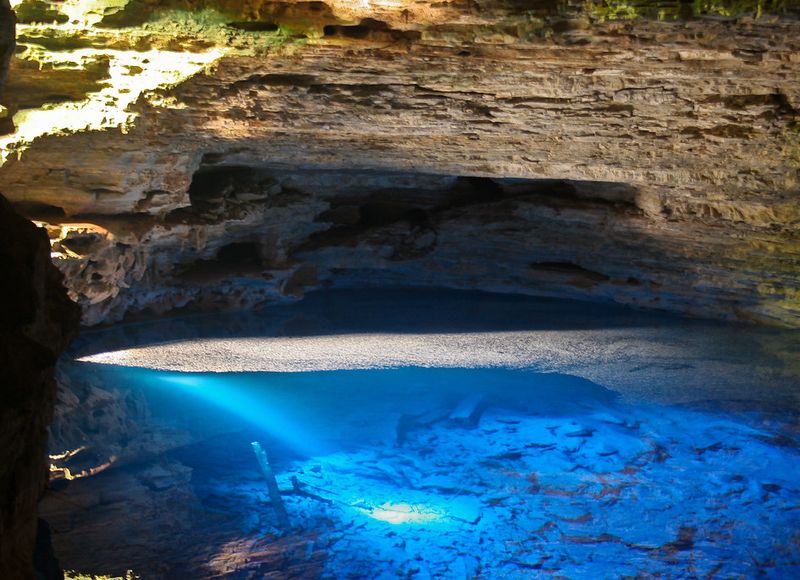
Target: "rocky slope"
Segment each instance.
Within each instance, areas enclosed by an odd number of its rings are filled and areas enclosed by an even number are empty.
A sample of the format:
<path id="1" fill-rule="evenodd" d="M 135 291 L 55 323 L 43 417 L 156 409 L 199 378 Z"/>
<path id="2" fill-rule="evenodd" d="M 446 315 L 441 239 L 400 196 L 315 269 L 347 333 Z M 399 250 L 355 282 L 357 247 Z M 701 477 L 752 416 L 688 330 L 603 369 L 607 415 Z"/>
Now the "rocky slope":
<path id="1" fill-rule="evenodd" d="M 641 2 L 632 14 L 613 2 L 346 2 L 202 3 L 188 12 L 168 2 L 105 5 L 58 25 L 20 27 L 19 78 L 38 88 L 46 105 L 8 101 L 17 128 L 0 139 L 6 160 L 0 171 L 3 188 L 21 210 L 48 223 L 56 259 L 88 324 L 117 320 L 130 313 L 247 306 L 269 299 L 295 297 L 318 285 L 439 285 L 614 301 L 699 315 L 800 326 L 800 138 L 797 121 L 800 93 L 800 23 L 790 1 L 767 3 L 772 13 L 733 14 L 732 2 L 709 3 L 705 13 L 689 14 L 666 2 Z M 66 91 L 58 75 L 67 66 L 85 73 Z M 34 4 L 28 0 L 16 7 L 31 23 Z M 26 62 L 40 62 L 37 73 Z"/>

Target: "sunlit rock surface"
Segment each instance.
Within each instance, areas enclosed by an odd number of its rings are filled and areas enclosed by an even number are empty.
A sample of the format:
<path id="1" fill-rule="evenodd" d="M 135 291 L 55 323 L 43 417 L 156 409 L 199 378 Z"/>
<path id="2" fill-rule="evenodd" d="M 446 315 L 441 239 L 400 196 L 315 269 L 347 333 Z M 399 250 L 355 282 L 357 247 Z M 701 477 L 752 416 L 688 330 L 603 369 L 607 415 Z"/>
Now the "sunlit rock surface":
<path id="1" fill-rule="evenodd" d="M 5 162 L 0 171 L 4 190 L 26 214 L 49 223 L 58 263 L 68 275 L 72 297 L 83 306 L 85 324 L 118 320 L 127 314 L 247 306 L 267 300 L 293 298 L 318 286 L 409 283 L 607 300 L 698 315 L 799 326 L 800 139 L 796 121 L 800 90 L 800 25 L 793 2 L 713 2 L 681 9 L 671 2 L 620 3 L 544 2 L 273 2 L 209 4 L 68 2 L 59 4 L 26 0 L 18 5 L 20 50 L 6 103 L 17 127 L 0 137 Z"/>

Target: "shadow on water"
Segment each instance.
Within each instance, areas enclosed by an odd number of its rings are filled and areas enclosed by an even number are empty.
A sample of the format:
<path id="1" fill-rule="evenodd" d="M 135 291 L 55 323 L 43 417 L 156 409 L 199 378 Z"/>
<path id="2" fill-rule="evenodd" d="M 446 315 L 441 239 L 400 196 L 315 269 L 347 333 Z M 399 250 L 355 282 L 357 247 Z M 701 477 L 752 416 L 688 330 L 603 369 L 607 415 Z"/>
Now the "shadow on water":
<path id="1" fill-rule="evenodd" d="M 693 321 L 666 314 L 636 311 L 623 306 L 470 291 L 411 288 L 390 289 L 334 289 L 311 292 L 300 302 L 267 306 L 255 312 L 193 315 L 118 325 L 112 328 L 86 329 L 73 345 L 71 355 L 78 357 L 95 352 L 144 344 L 196 338 L 281 336 L 315 336 L 337 333 L 391 332 L 400 333 L 443 333 L 536 330 L 572 330 L 634 328 L 646 326 L 673 327 L 698 325 L 716 327 L 721 325 L 704 321 Z"/>

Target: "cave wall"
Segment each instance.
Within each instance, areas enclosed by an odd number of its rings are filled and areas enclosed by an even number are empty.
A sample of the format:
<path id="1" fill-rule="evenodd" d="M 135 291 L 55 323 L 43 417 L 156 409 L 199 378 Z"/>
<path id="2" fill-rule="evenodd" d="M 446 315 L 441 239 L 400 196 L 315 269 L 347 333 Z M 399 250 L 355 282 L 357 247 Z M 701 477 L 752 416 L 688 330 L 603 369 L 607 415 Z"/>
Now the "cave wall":
<path id="1" fill-rule="evenodd" d="M 0 578 L 33 578 L 34 545 L 37 532 L 36 507 L 47 480 L 46 446 L 48 425 L 52 416 L 56 390 L 54 367 L 56 359 L 78 324 L 79 308 L 67 298 L 62 282 L 62 276 L 49 260 L 50 247 L 46 233 L 15 213 L 6 199 L 0 196 L 0 261 L 3 273 L 0 283 L 0 300 L 3 306 L 0 316 L 0 437 L 0 547 Z"/>
<path id="2" fill-rule="evenodd" d="M 3 306 L 0 310 L 0 578 L 21 579 L 34 578 L 34 552 L 37 556 L 36 578 L 59 578 L 61 574 L 50 550 L 46 523 L 37 522 L 37 505 L 46 485 L 48 474 L 46 458 L 47 428 L 51 420 L 56 394 L 54 371 L 56 358 L 77 328 L 80 314 L 79 307 L 67 298 L 62 275 L 51 263 L 49 239 L 47 233 L 16 213 L 8 201 L 0 194 L 0 302 Z M 3 92 L 8 62 L 15 49 L 15 17 L 6 0 L 0 0 L 0 96 Z M 0 124 L 5 119 L 0 108 Z"/>
<path id="3" fill-rule="evenodd" d="M 67 30 L 25 24 L 20 35 L 21 59 L 75 60 L 75 46 L 92 47 L 82 66 L 110 59 L 108 85 L 130 87 L 120 94 L 85 87 L 87 103 L 100 94 L 105 100 L 103 122 L 86 130 L 64 127 L 34 134 L 22 116 L 16 132 L 5 137 L 6 159 L 0 170 L 5 191 L 20 210 L 47 223 L 59 267 L 66 273 L 72 297 L 82 304 L 87 325 L 182 308 L 246 307 L 264 300 L 292 298 L 320 285 L 437 285 L 614 301 L 696 315 L 798 326 L 800 322 L 800 136 L 796 119 L 800 100 L 800 22 L 795 11 L 695 14 L 672 13 L 671 3 L 642 3 L 641 14 L 619 16 L 582 2 L 331 2 L 184 3 L 180 19 L 173 3 L 132 3 Z M 164 53 L 191 57 L 191 75 L 173 72 L 129 102 L 125 96 L 147 80 Z M 58 83 L 64 108 L 81 96 Z M 56 73 L 45 65 L 41 83 L 50 87 Z"/>

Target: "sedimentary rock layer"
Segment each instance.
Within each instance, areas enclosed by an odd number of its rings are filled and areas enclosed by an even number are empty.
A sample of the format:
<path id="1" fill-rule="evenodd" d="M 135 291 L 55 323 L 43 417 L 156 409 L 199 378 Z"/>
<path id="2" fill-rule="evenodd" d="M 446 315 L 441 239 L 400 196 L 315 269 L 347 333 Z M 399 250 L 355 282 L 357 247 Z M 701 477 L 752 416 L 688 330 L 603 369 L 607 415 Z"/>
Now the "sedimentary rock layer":
<path id="1" fill-rule="evenodd" d="M 109 126 L 67 135 L 45 133 L 27 144 L 17 140 L 0 174 L 6 191 L 21 209 L 46 221 L 74 297 L 84 306 L 85 323 L 116 320 L 128 313 L 190 307 L 244 306 L 326 284 L 396 284 L 441 285 L 616 301 L 700 315 L 800 325 L 800 138 L 796 120 L 800 99 L 800 23 L 793 15 L 622 21 L 570 5 L 560 12 L 537 11 L 519 3 L 285 3 L 223 8 L 225 37 L 207 23 L 170 29 L 162 18 L 139 28 L 114 29 L 115 45 L 167 46 L 162 30 L 181 30 L 170 37 L 170 49 L 223 57 L 176 87 L 158 83 L 127 108 L 120 128 Z M 77 34 L 85 42 L 110 42 L 110 22 Z M 139 8 L 130 4 L 116 16 L 115 26 L 131 26 Z M 28 32 L 29 44 L 50 45 L 55 37 Z M 171 7 L 166 4 L 144 11 L 152 19 Z"/>

